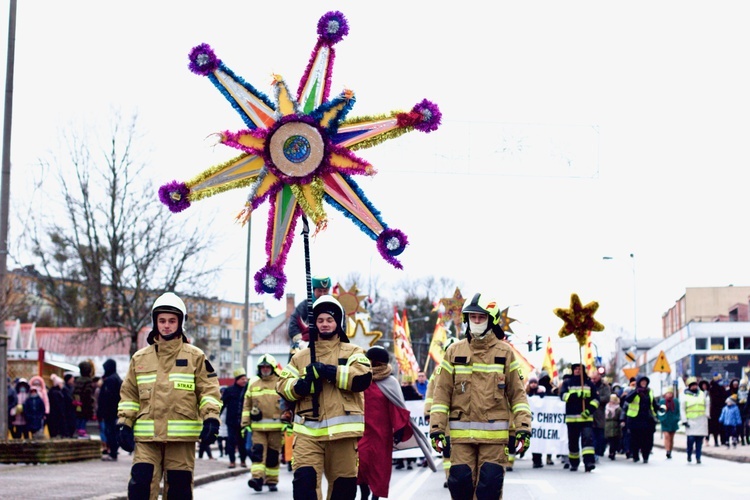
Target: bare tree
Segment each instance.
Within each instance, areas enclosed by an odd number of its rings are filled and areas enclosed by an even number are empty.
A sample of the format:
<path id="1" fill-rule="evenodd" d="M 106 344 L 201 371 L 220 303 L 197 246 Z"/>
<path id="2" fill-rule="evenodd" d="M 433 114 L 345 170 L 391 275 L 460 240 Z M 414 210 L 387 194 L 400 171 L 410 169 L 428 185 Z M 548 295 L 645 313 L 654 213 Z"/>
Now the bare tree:
<path id="1" fill-rule="evenodd" d="M 150 308 L 155 296 L 165 291 L 174 291 L 178 288 L 203 287 L 216 270 L 206 270 L 204 257 L 211 241 L 210 233 L 193 229 L 185 219 L 181 222 L 157 202 L 156 188 L 143 178 L 146 165 L 136 159 L 137 133 L 135 116 L 127 122 L 116 116 L 107 141 L 100 149 L 83 135 L 72 134 L 65 138 L 68 154 L 41 159 L 40 163 L 47 175 L 54 175 L 60 183 L 60 210 L 45 211 L 33 220 L 33 229 L 28 232 L 43 295 L 56 311 L 58 324 L 90 328 L 113 327 L 122 332 L 122 341 L 129 340 L 131 354 L 136 351 L 138 331 L 151 323 Z"/>

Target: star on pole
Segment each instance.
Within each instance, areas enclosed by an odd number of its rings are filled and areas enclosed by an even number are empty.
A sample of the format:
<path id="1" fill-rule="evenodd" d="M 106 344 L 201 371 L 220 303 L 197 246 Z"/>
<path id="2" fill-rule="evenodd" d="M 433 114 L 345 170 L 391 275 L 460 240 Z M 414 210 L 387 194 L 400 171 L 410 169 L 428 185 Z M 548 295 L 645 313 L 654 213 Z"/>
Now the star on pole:
<path id="1" fill-rule="evenodd" d="M 583 346 L 586 342 L 588 333 L 592 331 L 603 331 L 605 327 L 600 323 L 594 319 L 594 313 L 598 310 L 599 304 L 595 300 L 585 305 L 582 304 L 578 295 L 573 293 L 570 300 L 570 306 L 568 309 L 558 308 L 554 309 L 555 315 L 562 319 L 564 323 L 558 334 L 561 339 L 572 334 L 577 338 L 579 346 Z"/>
<path id="2" fill-rule="evenodd" d="M 282 297 L 286 281 L 284 266 L 293 238 L 296 221 L 303 214 L 311 219 L 319 231 L 326 227 L 328 219 L 322 204 L 323 200 L 342 212 L 375 241 L 381 256 L 399 270 L 403 267 L 397 258 L 409 243 L 406 235 L 398 229 L 390 228 L 351 177 L 355 175 L 375 175 L 375 168 L 351 152 L 370 147 L 413 130 L 429 133 L 437 129 L 442 116 L 437 105 L 425 99 L 408 111 L 375 116 L 346 119 L 355 102 L 354 92 L 346 88 L 335 98 L 329 99 L 336 44 L 349 33 L 348 23 L 342 12 L 332 11 L 321 17 L 317 26 L 318 39 L 294 97 L 281 75 L 273 75 L 273 100 L 238 76 L 218 58 L 210 46 L 202 43 L 189 53 L 190 71 L 209 79 L 239 113 L 247 128 L 237 132 L 225 131 L 218 134 L 220 143 L 242 151 L 241 155 L 227 162 L 210 168 L 187 182 L 173 181 L 159 188 L 159 198 L 173 213 L 185 210 L 195 201 L 232 189 L 250 186 L 250 191 L 245 206 L 236 218 L 243 224 L 249 220 L 251 212 L 268 198 L 270 205 L 266 243 L 267 264 L 254 275 L 256 293 L 273 293 L 278 300 Z"/>

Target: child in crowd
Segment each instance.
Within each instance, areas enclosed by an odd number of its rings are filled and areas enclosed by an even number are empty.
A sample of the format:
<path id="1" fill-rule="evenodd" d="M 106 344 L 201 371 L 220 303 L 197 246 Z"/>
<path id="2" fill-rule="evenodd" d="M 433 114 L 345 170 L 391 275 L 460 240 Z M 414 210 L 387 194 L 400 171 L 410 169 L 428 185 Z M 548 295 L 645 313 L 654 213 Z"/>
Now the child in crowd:
<path id="1" fill-rule="evenodd" d="M 733 394 L 725 400 L 725 405 L 720 414 L 719 421 L 723 427 L 723 432 L 727 449 L 730 447 L 730 438 L 732 446 L 736 448 L 738 441 L 739 431 L 742 424 L 742 420 L 737 402 L 738 399 L 737 394 Z"/>

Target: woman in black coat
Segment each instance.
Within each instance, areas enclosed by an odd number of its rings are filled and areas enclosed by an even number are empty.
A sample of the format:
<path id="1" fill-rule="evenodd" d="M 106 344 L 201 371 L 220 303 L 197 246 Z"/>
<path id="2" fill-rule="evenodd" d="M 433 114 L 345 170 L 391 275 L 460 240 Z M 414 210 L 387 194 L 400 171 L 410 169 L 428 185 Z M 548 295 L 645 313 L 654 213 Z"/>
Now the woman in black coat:
<path id="1" fill-rule="evenodd" d="M 49 409 L 49 415 L 47 421 L 48 430 L 51 438 L 58 437 L 66 437 L 67 420 L 69 411 L 66 405 L 71 405 L 71 401 L 67 398 L 63 391 L 63 387 L 64 381 L 58 376 L 52 373 L 51 377 L 52 385 L 48 391 Z"/>

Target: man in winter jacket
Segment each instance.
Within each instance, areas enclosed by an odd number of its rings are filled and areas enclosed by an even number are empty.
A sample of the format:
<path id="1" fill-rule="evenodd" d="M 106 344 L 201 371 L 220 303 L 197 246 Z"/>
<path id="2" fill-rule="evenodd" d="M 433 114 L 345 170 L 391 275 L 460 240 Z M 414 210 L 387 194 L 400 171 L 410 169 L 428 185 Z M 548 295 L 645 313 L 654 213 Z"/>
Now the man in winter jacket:
<path id="1" fill-rule="evenodd" d="M 122 384 L 118 409 L 118 436 L 120 447 L 129 452 L 135 450 L 128 489 L 128 498 L 158 500 L 160 482 L 164 476 L 163 498 L 192 498 L 193 476 L 195 461 L 195 444 L 198 439 L 209 444 L 215 442 L 219 429 L 219 416 L 221 405 L 218 378 L 212 366 L 201 350 L 189 344 L 184 334 L 187 310 L 183 301 L 175 293 L 168 292 L 158 298 L 152 308 L 153 329 L 147 338 L 149 345 L 133 354 L 127 375 Z"/>
<path id="2" fill-rule="evenodd" d="M 362 348 L 350 343 L 345 331 L 345 312 L 340 303 L 331 295 L 323 295 L 313 303 L 313 326 L 318 332 L 312 332 L 311 337 L 315 350 L 315 361 L 312 360 L 309 346 L 296 353 L 282 372 L 276 390 L 285 399 L 296 404 L 293 429 L 295 438 L 293 453 L 293 495 L 296 500 L 321 499 L 321 478 L 325 473 L 329 486 L 328 497 L 342 500 L 355 499 L 357 491 L 357 441 L 364 433 L 364 390 L 370 385 L 372 378 L 371 365 Z"/>
<path id="3" fill-rule="evenodd" d="M 505 469 L 512 454 L 524 452 L 530 444 L 531 414 L 519 364 L 511 347 L 499 338 L 503 335 L 500 309 L 496 301 L 477 293 L 465 302 L 462 312 L 467 327 L 466 338 L 449 347 L 441 364 L 437 369 L 436 382 L 430 414 L 430 436 L 435 451 L 442 452 L 447 446 L 446 431 L 450 429 L 451 466 L 449 471 L 448 486 L 452 498 L 469 500 L 473 498 L 498 499 L 502 497 Z M 515 430 L 515 443 L 510 431 Z"/>
<path id="4" fill-rule="evenodd" d="M 638 462 L 640 453 L 644 463 L 648 463 L 653 446 L 653 438 L 656 425 L 658 405 L 654 398 L 653 391 L 649 388 L 650 379 L 644 375 L 637 378 L 636 389 L 624 398 L 628 405 L 626 416 L 627 427 L 631 434 L 630 449 L 633 461 Z"/>
<path id="5" fill-rule="evenodd" d="M 87 422 L 94 418 L 94 393 L 95 387 L 92 379 L 94 368 L 90 361 L 82 361 L 79 365 L 80 376 L 76 377 L 73 392 L 73 404 L 75 408 L 76 422 L 76 434 L 78 438 L 89 438 L 86 428 Z"/>
<path id="6" fill-rule="evenodd" d="M 106 442 L 109 450 L 108 454 L 103 456 L 101 460 L 110 461 L 116 461 L 119 447 L 117 441 L 117 427 L 118 407 L 120 399 L 120 392 L 122 381 L 117 372 L 116 367 L 116 361 L 112 359 L 108 359 L 103 364 L 104 372 L 101 387 L 99 391 L 97 410 L 97 417 L 104 422 L 104 427 L 106 435 Z"/>
<path id="7" fill-rule="evenodd" d="M 252 462 L 251 471 L 252 477 L 247 484 L 256 491 L 261 491 L 264 484 L 268 485 L 270 491 L 277 491 L 277 487 L 279 475 L 279 456 L 281 451 L 282 433 L 283 424 L 280 419 L 281 412 L 280 405 L 280 398 L 275 388 L 279 379 L 276 360 L 271 354 L 264 354 L 259 360 L 257 366 L 257 375 L 250 380 L 245 395 L 242 410 L 242 420 L 241 424 L 243 431 L 249 426 L 253 436 L 253 444 L 249 454 Z"/>
<path id="8" fill-rule="evenodd" d="M 236 459 L 235 450 L 239 455 L 241 467 L 246 468 L 247 451 L 244 440 L 241 435 L 242 424 L 241 426 L 243 403 L 248 381 L 244 368 L 239 368 L 234 371 L 234 384 L 225 389 L 222 396 L 222 412 L 226 412 L 226 424 L 227 430 L 226 451 L 229 457 L 229 469 L 236 468 Z"/>
<path id="9" fill-rule="evenodd" d="M 593 415 L 600 404 L 598 393 L 590 379 L 586 377 L 580 364 L 576 363 L 571 366 L 572 373 L 570 377 L 564 381 L 560 390 L 560 397 L 565 402 L 566 410 L 565 420 L 568 432 L 568 439 L 570 471 L 577 472 L 582 457 L 585 471 L 589 472 L 595 469 L 595 454 L 593 432 Z"/>

